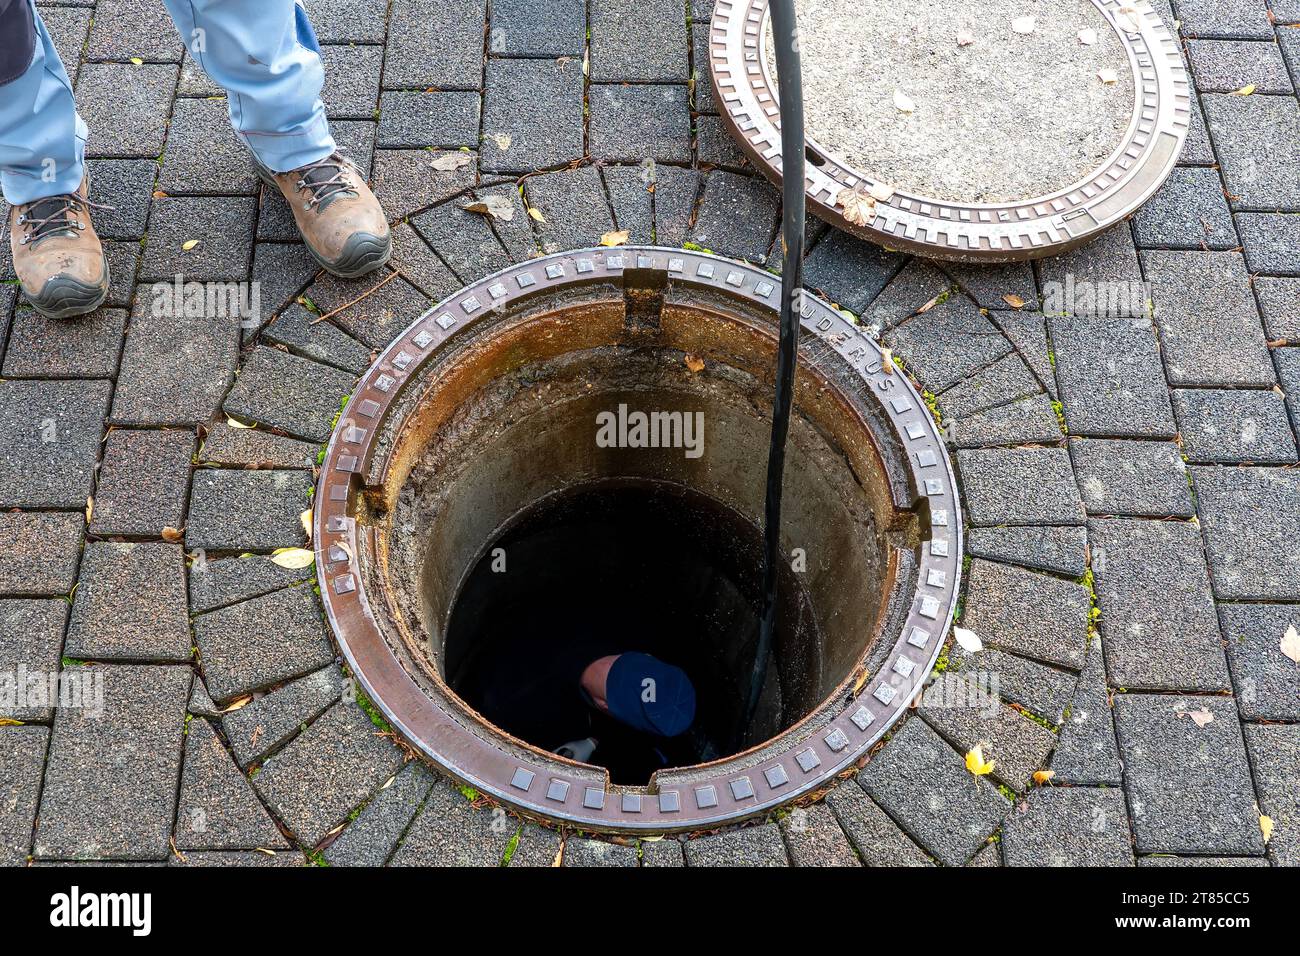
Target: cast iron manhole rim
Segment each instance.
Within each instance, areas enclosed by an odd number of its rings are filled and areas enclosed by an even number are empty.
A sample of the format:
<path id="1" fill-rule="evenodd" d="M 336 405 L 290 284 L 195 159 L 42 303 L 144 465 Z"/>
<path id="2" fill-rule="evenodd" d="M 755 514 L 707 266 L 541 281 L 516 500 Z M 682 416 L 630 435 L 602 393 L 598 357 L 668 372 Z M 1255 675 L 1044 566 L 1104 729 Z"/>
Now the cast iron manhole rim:
<path id="1" fill-rule="evenodd" d="M 919 546 L 917 574 L 904 620 L 882 665 L 843 710 L 800 743 L 757 764 L 737 769 L 740 754 L 706 766 L 710 775 L 673 790 L 599 789 L 575 773 L 573 765 L 533 750 L 523 756 L 496 747 L 423 692 L 399 662 L 372 614 L 361 566 L 356 505 L 377 450 L 379 427 L 421 365 L 447 340 L 493 309 L 515 306 L 539 295 L 600 282 L 622 284 L 624 271 L 658 272 L 671 287 L 708 290 L 741 300 L 777 318 L 781 293 L 780 278 L 746 264 L 707 254 L 657 247 L 623 247 L 579 250 L 529 260 L 474 283 L 432 307 L 397 337 L 363 376 L 335 426 L 323 462 L 315 494 L 313 534 L 319 586 L 332 631 L 354 677 L 395 729 L 425 756 L 455 778 L 506 803 L 545 817 L 606 831 L 658 831 L 704 827 L 756 814 L 825 784 L 861 757 L 900 717 L 921 688 L 940 651 L 954 611 L 961 567 L 961 511 L 952 468 L 938 427 L 921 397 L 867 334 L 827 304 L 807 294 L 801 318 L 805 333 L 823 339 L 861 376 L 878 404 L 879 421 L 893 431 L 904 454 L 910 500 L 929 499 L 930 537 Z"/>
<path id="2" fill-rule="evenodd" d="M 986 204 L 952 202 L 898 190 L 887 201 L 876 201 L 874 221 L 865 227 L 848 222 L 836 200 L 842 190 L 858 187 L 888 186 L 837 158 L 808 137 L 808 149 L 817 161 L 805 163 L 808 206 L 819 217 L 844 230 L 889 248 L 907 250 L 928 258 L 973 262 L 1010 262 L 1057 254 L 1080 246 L 1136 210 L 1160 187 L 1174 166 L 1189 130 L 1191 89 L 1177 41 L 1146 0 L 1090 0 L 1119 37 L 1126 51 L 1134 85 L 1134 111 L 1122 140 L 1107 160 L 1069 187 L 1053 193 L 1009 203 Z M 779 186 L 782 167 L 778 104 L 767 65 L 765 28 L 769 0 L 718 0 L 709 27 L 709 61 L 713 87 L 725 124 L 750 161 Z M 1137 33 L 1130 33 L 1118 23 L 1117 13 L 1126 6 L 1136 10 Z"/>

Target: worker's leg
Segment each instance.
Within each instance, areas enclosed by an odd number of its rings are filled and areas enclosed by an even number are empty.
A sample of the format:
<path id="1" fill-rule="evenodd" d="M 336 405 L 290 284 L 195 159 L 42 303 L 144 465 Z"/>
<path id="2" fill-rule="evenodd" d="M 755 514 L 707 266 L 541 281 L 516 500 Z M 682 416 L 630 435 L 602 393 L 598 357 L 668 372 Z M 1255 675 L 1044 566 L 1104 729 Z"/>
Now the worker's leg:
<path id="1" fill-rule="evenodd" d="M 317 42 L 302 5 L 290 0 L 164 0 L 191 55 L 211 79 L 227 91 L 231 123 L 259 161 L 274 173 L 292 170 L 329 156 L 335 149 L 320 95 L 325 74 Z"/>

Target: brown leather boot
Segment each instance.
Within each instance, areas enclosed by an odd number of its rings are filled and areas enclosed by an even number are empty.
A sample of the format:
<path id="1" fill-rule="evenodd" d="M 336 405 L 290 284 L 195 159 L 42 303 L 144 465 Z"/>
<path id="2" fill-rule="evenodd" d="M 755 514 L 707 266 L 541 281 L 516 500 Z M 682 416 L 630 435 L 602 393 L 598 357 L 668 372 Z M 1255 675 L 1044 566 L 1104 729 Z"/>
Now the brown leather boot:
<path id="1" fill-rule="evenodd" d="M 392 250 L 391 234 L 382 207 L 365 182 L 360 170 L 349 160 L 336 152 L 329 157 L 284 173 L 276 173 L 257 162 L 258 173 L 264 181 L 279 188 L 289 203 L 299 230 L 310 253 L 327 271 L 344 278 L 354 278 L 374 271 L 388 261 Z"/>
<path id="2" fill-rule="evenodd" d="M 91 224 L 87 177 L 76 193 L 43 198 L 10 209 L 8 224 L 13 263 L 25 297 L 38 312 L 50 318 L 66 318 L 91 312 L 103 302 L 109 289 L 109 269 L 102 245 Z"/>

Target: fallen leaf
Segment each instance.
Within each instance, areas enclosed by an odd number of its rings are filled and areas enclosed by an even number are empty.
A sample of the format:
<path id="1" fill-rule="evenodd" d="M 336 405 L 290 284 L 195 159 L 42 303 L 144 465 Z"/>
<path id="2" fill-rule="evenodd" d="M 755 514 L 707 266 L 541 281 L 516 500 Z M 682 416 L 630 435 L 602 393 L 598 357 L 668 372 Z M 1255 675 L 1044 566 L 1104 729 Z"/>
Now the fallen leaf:
<path id="1" fill-rule="evenodd" d="M 314 553 L 310 550 L 303 548 L 283 548 L 275 551 L 271 557 L 271 562 L 283 568 L 295 570 L 304 569 L 311 566 L 314 562 Z"/>
<path id="2" fill-rule="evenodd" d="M 183 531 L 173 527 L 169 526 L 162 528 L 161 536 L 165 542 L 180 542 L 183 538 Z"/>
<path id="3" fill-rule="evenodd" d="M 545 223 L 546 221 L 540 210 L 535 207 L 529 207 L 527 209 L 529 216 L 536 221 L 540 223 Z"/>
<path id="4" fill-rule="evenodd" d="M 968 652 L 975 653 L 979 652 L 983 650 L 982 640 L 972 631 L 968 629 L 959 627 L 953 627 L 953 633 L 954 637 L 959 645 Z"/>
<path id="5" fill-rule="evenodd" d="M 1026 303 L 1026 299 L 1016 294 L 1012 293 L 1003 295 L 1002 299 L 1013 308 L 1018 309 L 1023 308 Z"/>
<path id="6" fill-rule="evenodd" d="M 87 523 L 90 523 L 92 519 L 94 508 L 94 499 L 91 495 L 87 500 L 85 511 L 85 515 Z"/>
<path id="7" fill-rule="evenodd" d="M 496 194 L 489 194 L 482 200 L 471 203 L 463 207 L 465 210 L 486 215 L 492 218 L 507 222 L 512 220 L 515 210 L 513 203 L 502 195 Z"/>
<path id="8" fill-rule="evenodd" d="M 1259 822 L 1264 842 L 1267 844 L 1271 838 L 1274 826 L 1272 818 L 1266 815 L 1260 815 Z"/>
<path id="9" fill-rule="evenodd" d="M 23 726 L 23 722 L 12 718 L 0 718 L 0 726 Z"/>
<path id="10" fill-rule="evenodd" d="M 184 241 L 181 248 L 185 251 L 191 251 L 199 245 L 199 240 L 195 239 Z"/>
<path id="11" fill-rule="evenodd" d="M 959 46 L 967 46 L 975 43 L 975 37 L 969 30 L 963 29 L 959 29 L 956 35 L 956 41 Z"/>
<path id="12" fill-rule="evenodd" d="M 851 691 L 851 696 L 856 697 L 860 692 L 867 682 L 869 678 L 869 671 L 864 669 L 862 673 L 858 676 Z"/>
<path id="13" fill-rule="evenodd" d="M 613 247 L 620 245 L 628 241 L 630 234 L 630 230 L 616 230 L 604 233 L 600 238 L 599 243 L 600 246 Z"/>
<path id="14" fill-rule="evenodd" d="M 705 368 L 705 363 L 703 359 L 691 353 L 687 353 L 684 358 L 685 364 L 689 371 L 693 373 L 698 373 Z"/>
<path id="15" fill-rule="evenodd" d="M 989 774 L 995 766 L 995 761 L 985 761 L 980 744 L 976 746 L 965 755 L 965 766 L 970 773 L 976 776 L 981 776 Z"/>
<path id="16" fill-rule="evenodd" d="M 900 90 L 895 89 L 893 96 L 893 103 L 896 109 L 903 113 L 910 114 L 914 112 L 916 108 L 915 102 Z"/>
<path id="17" fill-rule="evenodd" d="M 883 374 L 892 375 L 894 371 L 895 366 L 891 349 L 887 347 L 881 347 L 882 357 L 881 362 Z"/>
<path id="18" fill-rule="evenodd" d="M 1192 711 L 1176 711 L 1176 716 L 1189 718 L 1195 723 L 1198 728 L 1203 728 L 1214 720 L 1214 715 L 1202 705 L 1198 710 Z"/>
<path id="19" fill-rule="evenodd" d="M 1034 16 L 1030 15 L 1014 18 L 1011 24 L 1013 32 L 1023 35 L 1027 35 L 1033 33 L 1036 27 L 1036 21 Z"/>
<path id="20" fill-rule="evenodd" d="M 250 694 L 239 698 L 221 711 L 223 713 L 228 713 L 236 711 L 246 706 L 253 701 L 254 697 Z"/>
<path id="21" fill-rule="evenodd" d="M 249 429 L 255 426 L 240 422 L 228 416 L 226 423 L 229 427 L 236 429 Z"/>
<path id="22" fill-rule="evenodd" d="M 1033 773 L 1032 778 L 1034 782 L 1040 786 L 1047 783 L 1054 777 L 1055 773 L 1053 770 L 1038 770 Z"/>
<path id="23" fill-rule="evenodd" d="M 1300 664 L 1300 634 L 1294 625 L 1288 627 L 1280 642 L 1280 649 L 1283 654 L 1297 664 Z"/>
<path id="24" fill-rule="evenodd" d="M 473 158 L 471 154 L 459 152 L 449 152 L 431 161 L 430 166 L 436 170 L 446 172 L 455 171 L 471 163 Z"/>
<path id="25" fill-rule="evenodd" d="M 1132 34 L 1140 32 L 1140 17 L 1137 10 L 1131 6 L 1125 6 L 1120 9 L 1116 15 L 1116 22 L 1119 27 L 1126 32 Z"/>
<path id="26" fill-rule="evenodd" d="M 1254 93 L 1257 88 L 1255 84 L 1249 84 L 1241 88 L 1233 91 L 1230 95 L 1243 96 L 1248 96 Z"/>
<path id="27" fill-rule="evenodd" d="M 915 315 L 921 315 L 926 313 L 934 307 L 946 293 L 946 289 L 945 292 L 941 292 L 922 305 L 915 313 Z"/>
<path id="28" fill-rule="evenodd" d="M 1097 39 L 1097 32 L 1091 28 L 1086 28 L 1078 32 L 1078 39 L 1081 45 L 1093 45 Z"/>
<path id="29" fill-rule="evenodd" d="M 300 513 L 300 521 L 304 529 L 308 539 L 312 538 L 313 522 L 313 511 L 309 508 Z"/>
<path id="30" fill-rule="evenodd" d="M 836 203 L 843 208 L 845 219 L 852 224 L 865 227 L 870 225 L 875 217 L 875 210 L 876 200 L 872 198 L 870 194 L 860 188 L 847 188 L 840 191 L 836 197 Z"/>
<path id="31" fill-rule="evenodd" d="M 131 63 L 135 65 L 143 65 L 143 59 L 138 57 L 132 57 L 130 60 Z"/>
<path id="32" fill-rule="evenodd" d="M 1115 85 L 1118 80 L 1118 76 L 1115 70 L 1107 68 L 1101 70 L 1096 74 L 1099 80 L 1105 85 Z"/>
<path id="33" fill-rule="evenodd" d="M 868 190 L 870 197 L 878 202 L 886 202 L 893 197 L 896 191 L 894 186 L 884 183 L 878 183 L 871 184 Z"/>

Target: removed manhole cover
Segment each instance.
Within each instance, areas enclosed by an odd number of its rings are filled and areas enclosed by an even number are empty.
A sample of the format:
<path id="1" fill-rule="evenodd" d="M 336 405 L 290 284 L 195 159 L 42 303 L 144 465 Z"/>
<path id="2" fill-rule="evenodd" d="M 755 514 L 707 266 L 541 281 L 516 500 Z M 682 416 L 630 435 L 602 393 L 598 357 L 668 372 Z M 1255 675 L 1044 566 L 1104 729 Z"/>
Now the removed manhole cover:
<path id="1" fill-rule="evenodd" d="M 692 829 L 757 813 L 823 785 L 861 756 L 897 720 L 933 666 L 953 609 L 960 567 L 960 510 L 944 445 L 926 405 L 872 339 L 828 305 L 809 299 L 786 478 L 784 610 L 758 713 L 746 725 L 742 698 L 753 665 L 759 546 L 780 282 L 769 273 L 709 255 L 651 247 L 583 250 L 528 261 L 462 290 L 419 319 L 388 347 L 361 381 L 340 418 L 322 464 L 314 523 L 320 587 L 336 635 L 355 677 L 394 726 L 429 758 L 467 784 L 526 810 L 594 830 Z M 530 677 L 518 662 L 540 644 L 560 652 L 590 632 L 684 668 L 697 689 L 696 719 L 690 735 L 665 748 L 657 769 L 598 750 L 588 764 L 556 756 L 546 713 L 530 714 L 492 702 Z"/>
<path id="2" fill-rule="evenodd" d="M 966 0 L 962 3 L 861 5 L 850 0 L 798 0 L 798 12 L 808 147 L 807 188 L 811 210 L 835 225 L 888 247 L 941 259 L 999 262 L 1054 254 L 1080 245 L 1136 209 L 1159 187 L 1176 161 L 1190 123 L 1190 88 L 1175 38 L 1146 2 L 1103 0 L 1042 0 L 1026 6 L 999 0 Z M 708 33 L 711 74 L 722 114 L 749 158 L 774 181 L 780 182 L 782 156 L 768 0 L 718 0 Z"/>

